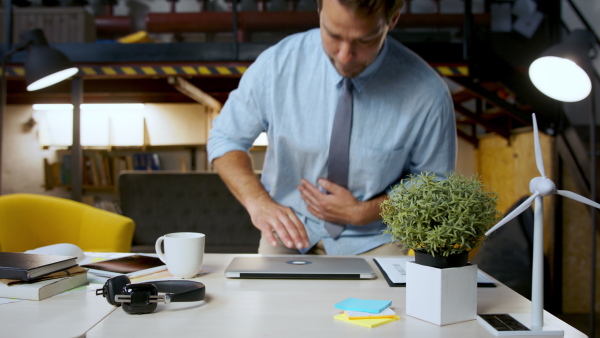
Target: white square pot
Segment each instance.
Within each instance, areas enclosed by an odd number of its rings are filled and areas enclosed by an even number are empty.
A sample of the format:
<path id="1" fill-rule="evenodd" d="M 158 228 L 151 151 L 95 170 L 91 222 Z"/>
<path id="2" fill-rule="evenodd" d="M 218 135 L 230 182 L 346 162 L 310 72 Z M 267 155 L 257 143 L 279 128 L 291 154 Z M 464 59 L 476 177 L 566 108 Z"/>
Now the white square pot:
<path id="1" fill-rule="evenodd" d="M 406 314 L 438 325 L 444 325 L 476 319 L 477 313 L 477 265 L 468 265 L 463 267 L 442 269 L 421 265 L 414 262 L 407 262 L 406 267 Z"/>

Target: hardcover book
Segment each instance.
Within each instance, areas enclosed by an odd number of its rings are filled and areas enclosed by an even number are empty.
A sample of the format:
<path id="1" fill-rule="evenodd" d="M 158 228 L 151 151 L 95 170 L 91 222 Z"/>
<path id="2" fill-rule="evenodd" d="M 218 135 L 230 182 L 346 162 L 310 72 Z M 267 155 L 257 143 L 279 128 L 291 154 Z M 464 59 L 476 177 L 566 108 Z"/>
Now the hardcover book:
<path id="1" fill-rule="evenodd" d="M 64 270 L 77 265 L 76 261 L 76 257 L 52 255 L 32 254 L 17 252 L 0 252 L 0 279 L 15 279 L 24 281 L 28 281 L 60 270 Z"/>
<path id="2" fill-rule="evenodd" d="M 29 282 L 20 282 L 16 284 L 11 283 L 7 285 L 3 282 L 0 282 L 0 297 L 7 298 L 12 298 L 28 300 L 42 300 L 74 288 L 87 284 L 87 272 L 84 268 L 76 267 L 68 270 L 73 272 L 70 276 L 51 279 L 44 279 L 43 277 L 38 281 L 34 280 Z"/>

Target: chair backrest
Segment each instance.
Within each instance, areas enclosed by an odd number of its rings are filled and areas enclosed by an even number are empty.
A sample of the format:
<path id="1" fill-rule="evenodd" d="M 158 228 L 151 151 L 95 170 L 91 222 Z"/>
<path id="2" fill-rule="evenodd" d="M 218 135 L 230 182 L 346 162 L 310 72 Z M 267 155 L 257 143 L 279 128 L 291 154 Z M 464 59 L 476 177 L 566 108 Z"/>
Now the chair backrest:
<path id="1" fill-rule="evenodd" d="M 123 214 L 133 219 L 136 224 L 132 251 L 145 252 L 154 252 L 154 244 L 158 237 L 173 232 L 199 232 L 206 234 L 206 253 L 257 253 L 261 233 L 254 227 L 246 210 L 235 198 L 217 174 L 212 172 L 167 172 L 163 171 L 145 172 L 123 172 L 119 178 L 119 193 Z"/>
<path id="2" fill-rule="evenodd" d="M 43 246 L 60 243 L 70 243 L 78 246 L 85 251 L 120 252 L 129 252 L 135 226 L 133 221 L 129 218 L 84 204 L 63 198 L 43 195 L 18 193 L 0 196 L 0 251 L 7 251 L 20 252 Z"/>

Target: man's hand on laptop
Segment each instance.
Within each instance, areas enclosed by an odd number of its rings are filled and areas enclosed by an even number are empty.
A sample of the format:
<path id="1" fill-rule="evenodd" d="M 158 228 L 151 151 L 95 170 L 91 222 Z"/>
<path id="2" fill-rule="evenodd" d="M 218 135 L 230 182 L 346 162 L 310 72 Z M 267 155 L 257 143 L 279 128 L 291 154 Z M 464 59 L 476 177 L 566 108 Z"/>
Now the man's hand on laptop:
<path id="1" fill-rule="evenodd" d="M 308 238 L 304 225 L 298 218 L 292 209 L 279 204 L 273 201 L 256 204 L 252 208 L 248 208 L 253 224 L 259 229 L 272 246 L 277 246 L 278 242 L 275 233 L 286 247 L 299 249 L 308 248 L 310 244 Z"/>

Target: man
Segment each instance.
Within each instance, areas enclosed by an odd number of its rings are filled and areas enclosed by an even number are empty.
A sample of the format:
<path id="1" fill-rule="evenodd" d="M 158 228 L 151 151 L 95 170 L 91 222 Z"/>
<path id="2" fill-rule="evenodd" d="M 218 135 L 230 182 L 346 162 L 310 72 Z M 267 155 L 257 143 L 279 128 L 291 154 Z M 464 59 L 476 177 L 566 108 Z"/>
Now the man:
<path id="1" fill-rule="evenodd" d="M 396 41 L 385 36 L 399 20 L 403 0 L 320 0 L 319 4 L 320 28 L 289 37 L 262 53 L 248 69 L 213 124 L 208 144 L 209 159 L 232 192 L 248 211 L 254 224 L 262 233 L 259 254 L 309 253 L 343 255 L 368 254 L 399 254 L 400 250 L 391 244 L 390 234 L 382 234 L 386 227 L 381 221 L 379 204 L 387 197 L 387 192 L 406 175 L 426 171 L 440 174 L 454 169 L 456 153 L 456 136 L 453 107 L 447 87 L 436 73 L 417 56 Z M 336 108 L 345 79 L 351 79 L 352 115 L 347 188 L 327 179 L 329 149 L 333 127 Z M 260 182 L 253 172 L 251 160 L 247 152 L 261 131 L 267 132 L 269 142 Z M 344 231 L 334 236 L 325 229 L 326 224 L 339 224 Z"/>

